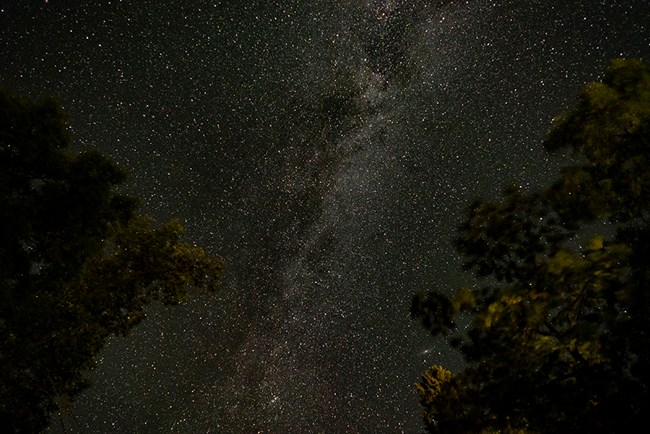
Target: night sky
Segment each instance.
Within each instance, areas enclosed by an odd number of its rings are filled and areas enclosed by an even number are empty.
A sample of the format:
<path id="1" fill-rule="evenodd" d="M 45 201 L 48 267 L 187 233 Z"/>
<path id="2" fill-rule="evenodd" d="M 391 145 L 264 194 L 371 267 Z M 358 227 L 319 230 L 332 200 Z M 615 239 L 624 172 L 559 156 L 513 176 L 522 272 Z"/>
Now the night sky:
<path id="1" fill-rule="evenodd" d="M 551 180 L 569 157 L 545 155 L 540 144 L 554 116 L 571 107 L 583 83 L 598 80 L 612 57 L 638 57 L 650 62 L 650 3 L 646 0 L 449 1 L 289 0 L 173 1 L 129 0 L 0 0 L 0 85 L 33 99 L 55 94 L 70 116 L 76 149 L 98 148 L 131 173 L 125 190 L 143 198 L 143 210 L 161 221 L 178 217 L 187 228 L 187 238 L 225 260 L 227 267 L 221 291 L 176 308 L 150 307 L 147 320 L 124 339 L 112 339 L 97 359 L 97 367 L 90 375 L 95 384 L 63 413 L 69 432 L 108 433 L 415 433 L 421 431 L 420 411 L 414 385 L 427 367 L 437 362 L 458 371 L 461 360 L 441 341 L 435 341 L 408 315 L 412 293 L 429 289 L 450 290 L 470 281 L 450 243 L 465 207 L 476 197 L 495 198 L 505 183 L 536 189 Z M 55 418 L 53 433 L 61 428 Z"/>

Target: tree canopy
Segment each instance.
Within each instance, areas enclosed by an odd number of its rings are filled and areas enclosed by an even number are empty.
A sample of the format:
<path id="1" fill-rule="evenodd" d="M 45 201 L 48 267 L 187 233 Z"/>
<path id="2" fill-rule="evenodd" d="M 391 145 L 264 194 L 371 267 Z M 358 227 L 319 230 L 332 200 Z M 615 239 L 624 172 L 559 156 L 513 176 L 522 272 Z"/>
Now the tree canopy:
<path id="1" fill-rule="evenodd" d="M 175 220 L 156 227 L 152 219 L 138 213 L 136 198 L 117 193 L 116 188 L 127 179 L 125 173 L 112 161 L 96 151 L 72 152 L 67 118 L 56 101 L 31 102 L 0 89 L 0 425 L 13 432 L 37 432 L 46 428 L 50 416 L 57 408 L 57 398 L 71 399 L 89 385 L 83 373 L 93 366 L 93 358 L 111 335 L 125 335 L 145 317 L 144 307 L 155 300 L 174 305 L 187 299 L 191 292 L 217 290 L 223 265 L 221 260 L 183 241 L 183 227 Z"/>
<path id="2" fill-rule="evenodd" d="M 650 295 L 648 291 L 650 236 L 648 225 L 650 195 L 650 69 L 640 61 L 619 59 L 611 62 L 601 82 L 587 85 L 579 95 L 577 106 L 567 114 L 556 118 L 544 144 L 547 151 L 571 150 L 579 163 L 563 169 L 554 183 L 544 191 L 528 192 L 508 187 L 499 203 L 477 200 L 469 208 L 455 244 L 466 260 L 465 267 L 480 277 L 482 284 L 458 290 L 451 298 L 438 291 L 414 296 L 411 312 L 435 335 L 447 335 L 464 356 L 466 367 L 455 375 L 440 365 L 426 371 L 417 387 L 428 432 L 437 433 L 505 432 L 583 432 L 596 433 L 635 432 L 643 423 L 649 408 L 650 340 Z M 458 315 L 470 315 L 471 323 L 466 331 L 456 329 Z"/>

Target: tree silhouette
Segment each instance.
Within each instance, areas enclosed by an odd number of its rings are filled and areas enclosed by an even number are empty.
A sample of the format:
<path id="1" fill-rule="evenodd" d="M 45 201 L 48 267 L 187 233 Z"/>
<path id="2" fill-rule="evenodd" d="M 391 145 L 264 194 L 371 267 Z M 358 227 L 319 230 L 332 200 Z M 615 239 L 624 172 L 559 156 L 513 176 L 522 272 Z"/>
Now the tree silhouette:
<path id="1" fill-rule="evenodd" d="M 0 90 L 0 425 L 9 432 L 37 432 L 45 429 L 59 397 L 71 399 L 89 385 L 83 372 L 93 366 L 93 358 L 111 335 L 125 335 L 144 318 L 144 307 L 157 299 L 170 305 L 182 302 L 195 290 L 216 290 L 223 266 L 221 261 L 182 241 L 183 226 L 173 220 L 156 229 L 150 218 L 137 214 L 137 199 L 116 193 L 115 188 L 126 179 L 124 172 L 106 157 L 94 151 L 81 153 L 71 151 L 66 116 L 54 100 L 35 103 Z"/>
<path id="2" fill-rule="evenodd" d="M 477 201 L 470 206 L 456 242 L 457 250 L 464 255 L 466 268 L 484 279 L 482 287 L 464 288 L 451 297 L 434 292 L 414 296 L 411 312 L 435 335 L 453 334 L 450 341 L 460 349 L 467 363 L 456 376 L 438 365 L 426 371 L 418 387 L 427 430 L 432 433 L 507 432 L 574 432 L 607 433 L 636 431 L 649 407 L 650 296 L 648 289 L 650 232 L 647 225 L 650 202 L 650 69 L 640 61 L 617 59 L 610 64 L 602 82 L 585 86 L 573 111 L 556 119 L 544 145 L 548 151 L 572 149 L 579 164 L 563 169 L 557 181 L 543 192 L 525 193 L 516 188 L 507 188 L 501 203 Z M 471 315 L 472 321 L 467 333 L 457 332 L 454 319 L 461 313 Z M 614 228 L 615 235 L 597 235 L 606 225 Z"/>

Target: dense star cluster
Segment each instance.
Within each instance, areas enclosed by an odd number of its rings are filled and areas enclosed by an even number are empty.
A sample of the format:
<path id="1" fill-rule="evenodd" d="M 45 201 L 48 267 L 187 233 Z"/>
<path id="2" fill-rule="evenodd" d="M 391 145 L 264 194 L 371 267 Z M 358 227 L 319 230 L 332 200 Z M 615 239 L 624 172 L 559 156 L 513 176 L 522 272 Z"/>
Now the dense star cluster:
<path id="1" fill-rule="evenodd" d="M 554 115 L 566 109 L 583 83 L 596 80 L 612 57 L 636 57 L 650 61 L 650 7 L 646 1 L 406 1 L 232 1 L 198 0 L 172 3 L 148 0 L 22 1 L 0 3 L 0 86 L 33 98 L 55 94 L 70 115 L 76 147 L 97 149 L 113 158 L 131 174 L 127 190 L 143 198 L 145 211 L 162 220 L 177 216 L 188 229 L 187 238 L 225 259 L 226 269 L 221 291 L 177 308 L 150 308 L 146 321 L 127 337 L 112 340 L 101 354 L 91 377 L 95 385 L 73 403 L 62 405 L 61 420 L 72 432 L 253 432 L 276 433 L 335 432 L 420 432 L 421 417 L 414 385 L 423 371 L 433 363 L 458 366 L 460 358 L 442 341 L 435 341 L 408 316 L 413 291 L 452 288 L 469 282 L 450 243 L 463 208 L 475 197 L 493 197 L 505 182 L 533 189 L 545 185 L 568 156 L 549 159 L 540 145 Z M 54 421 L 51 432 L 60 432 L 62 424 Z"/>

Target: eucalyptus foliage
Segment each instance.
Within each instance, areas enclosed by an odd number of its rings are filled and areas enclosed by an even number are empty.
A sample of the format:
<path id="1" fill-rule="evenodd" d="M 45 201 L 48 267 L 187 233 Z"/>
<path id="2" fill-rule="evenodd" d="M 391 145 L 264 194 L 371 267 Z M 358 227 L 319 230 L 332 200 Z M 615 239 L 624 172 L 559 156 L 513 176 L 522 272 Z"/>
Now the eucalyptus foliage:
<path id="1" fill-rule="evenodd" d="M 468 269 L 483 279 L 484 286 L 459 289 L 452 298 L 437 292 L 415 295 L 411 311 L 435 335 L 447 335 L 465 356 L 466 368 L 455 375 L 439 365 L 429 369 L 417 386 L 429 433 L 511 432 L 580 432 L 599 433 L 634 432 L 645 420 L 649 399 L 650 299 L 648 291 L 650 236 L 648 225 L 650 197 L 650 69 L 640 61 L 616 59 L 610 65 L 601 82 L 587 85 L 580 94 L 577 105 L 570 113 L 557 117 L 544 145 L 549 152 L 572 150 L 578 163 L 562 170 L 556 181 L 545 191 L 527 193 L 515 188 L 507 188 L 501 202 L 476 201 L 468 209 L 456 243 Z M 469 314 L 473 321 L 465 333 L 454 328 L 459 314 Z"/>
<path id="2" fill-rule="evenodd" d="M 117 187 L 127 179 L 125 173 L 106 157 L 95 151 L 72 152 L 67 117 L 53 99 L 37 103 L 0 91 L 0 424 L 6 432 L 37 432 L 45 429 L 59 399 L 71 399 L 89 385 L 83 373 L 93 366 L 93 359 L 111 335 L 125 335 L 145 317 L 145 306 L 157 300 L 169 304 L 176 304 L 187 299 L 192 291 L 216 290 L 223 266 L 220 260 L 182 240 L 183 227 L 175 220 L 156 227 L 151 219 L 137 213 L 137 199 L 117 193 Z"/>

